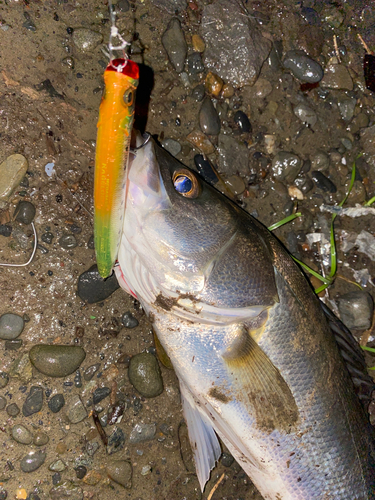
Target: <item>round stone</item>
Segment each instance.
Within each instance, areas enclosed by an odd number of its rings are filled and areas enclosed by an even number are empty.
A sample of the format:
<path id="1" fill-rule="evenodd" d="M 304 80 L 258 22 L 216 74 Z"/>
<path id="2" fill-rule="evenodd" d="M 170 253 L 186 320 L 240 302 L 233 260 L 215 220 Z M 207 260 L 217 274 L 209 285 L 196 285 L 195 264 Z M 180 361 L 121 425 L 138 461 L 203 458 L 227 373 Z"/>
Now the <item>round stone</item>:
<path id="1" fill-rule="evenodd" d="M 66 469 L 66 466 L 62 460 L 58 459 L 57 461 L 51 463 L 48 468 L 49 470 L 57 472 L 61 472 Z"/>
<path id="2" fill-rule="evenodd" d="M 41 450 L 37 450 L 39 451 L 32 451 L 30 452 L 22 458 L 20 465 L 22 471 L 26 473 L 29 473 L 34 471 L 38 469 L 44 462 L 46 457 L 46 453 Z"/>
<path id="3" fill-rule="evenodd" d="M 140 353 L 132 357 L 129 364 L 128 373 L 130 382 L 141 395 L 149 398 L 159 396 L 163 391 L 163 383 L 159 366 L 156 357 L 149 353 Z"/>
<path id="4" fill-rule="evenodd" d="M 58 413 L 61 410 L 65 403 L 65 400 L 63 394 L 56 394 L 49 400 L 48 405 L 49 409 L 54 413 Z"/>
<path id="5" fill-rule="evenodd" d="M 16 403 L 11 403 L 13 404 L 8 405 L 6 409 L 6 413 L 7 412 L 9 416 L 14 417 L 15 417 L 20 413 L 20 409 Z"/>
<path id="6" fill-rule="evenodd" d="M 302 166 L 302 160 L 296 155 L 289 152 L 281 151 L 276 154 L 272 162 L 271 169 L 274 177 L 281 181 L 293 182 L 300 170 Z"/>
<path id="7" fill-rule="evenodd" d="M 13 439 L 17 442 L 21 444 L 29 445 L 32 442 L 33 438 L 32 434 L 27 428 L 20 424 L 19 424 L 12 426 L 11 434 Z"/>
<path id="8" fill-rule="evenodd" d="M 354 290 L 356 291 L 349 292 L 343 295 L 338 298 L 338 306 L 341 320 L 349 329 L 358 330 L 365 330 L 371 328 L 371 322 L 374 307 L 372 299 L 368 292 L 359 290 Z"/>
<path id="9" fill-rule="evenodd" d="M 43 431 L 41 429 L 37 429 L 37 430 L 34 434 L 33 440 L 33 444 L 37 446 L 45 446 L 49 441 L 49 436 Z"/>
<path id="10" fill-rule="evenodd" d="M 206 97 L 203 101 L 200 109 L 199 116 L 199 122 L 202 132 L 208 135 L 218 135 L 220 131 L 221 127 L 221 123 L 219 117 L 213 104 L 210 98 Z"/>
<path id="11" fill-rule="evenodd" d="M 131 488 L 132 474 L 132 467 L 130 462 L 123 460 L 119 460 L 112 462 L 107 465 L 107 474 L 109 478 L 118 484 L 126 488 Z"/>
<path id="12" fill-rule="evenodd" d="M 87 416 L 87 411 L 80 398 L 79 395 L 75 394 L 76 395 L 72 396 L 67 407 L 66 413 L 68 418 L 70 422 L 74 424 L 83 421 Z"/>
<path id="13" fill-rule="evenodd" d="M 24 416 L 27 417 L 31 415 L 40 411 L 42 407 L 43 403 L 43 391 L 42 387 L 38 386 L 34 386 L 30 388 L 30 392 L 25 401 L 23 407 L 22 411 Z"/>
<path id="14" fill-rule="evenodd" d="M 321 172 L 319 171 L 313 171 L 311 174 L 313 180 L 317 188 L 325 192 L 332 193 L 333 193 L 337 192 L 337 188 L 333 182 Z"/>
<path id="15" fill-rule="evenodd" d="M 76 473 L 76 477 L 79 479 L 83 479 L 85 476 L 87 472 L 87 468 L 85 466 L 81 465 L 79 466 L 78 466 L 74 469 Z"/>
<path id="16" fill-rule="evenodd" d="M 251 133 L 252 131 L 252 127 L 249 119 L 246 114 L 243 111 L 239 110 L 235 113 L 233 120 L 239 129 L 241 133 Z"/>
<path id="17" fill-rule="evenodd" d="M 77 28 L 73 30 L 72 38 L 73 42 L 76 47 L 79 51 L 84 53 L 92 51 L 102 42 L 103 38 L 101 34 L 95 31 L 91 30 L 87 28 Z"/>
<path id="18" fill-rule="evenodd" d="M 15 339 L 20 335 L 23 330 L 24 326 L 24 321 L 22 317 L 16 314 L 10 313 L 5 313 L 0 318 L 0 339 L 7 340 Z"/>
<path id="19" fill-rule="evenodd" d="M 125 327 L 126 328 L 131 329 L 138 326 L 139 322 L 138 321 L 133 315 L 130 311 L 124 313 L 121 319 L 122 323 Z"/>
<path id="20" fill-rule="evenodd" d="M 318 63 L 302 51 L 298 50 L 292 50 L 287 52 L 285 58 L 283 62 L 284 67 L 288 69 L 292 72 L 295 77 L 302 81 L 309 83 L 316 83 L 320 81 L 323 77 L 324 73 L 322 68 L 319 63 Z"/>
<path id="21" fill-rule="evenodd" d="M 30 224 L 34 219 L 36 212 L 35 206 L 30 202 L 26 201 L 20 201 L 16 207 L 14 214 L 14 216 L 17 221 L 22 223 L 26 225 Z"/>
<path id="22" fill-rule="evenodd" d="M 177 156 L 181 151 L 181 146 L 179 142 L 175 140 L 170 138 L 165 138 L 161 143 L 164 149 L 165 149 L 173 156 Z"/>
<path id="23" fill-rule="evenodd" d="M 85 358 L 86 354 L 83 348 L 79 346 L 55 345 L 36 345 L 30 350 L 29 355 L 30 360 L 36 369 L 45 375 L 53 377 L 64 377 L 71 374 L 78 369 Z"/>
<path id="24" fill-rule="evenodd" d="M 0 371 L 0 389 L 5 388 L 9 381 L 9 377 L 7 373 L 2 371 Z"/>
<path id="25" fill-rule="evenodd" d="M 76 239 L 74 235 L 70 234 L 64 234 L 59 238 L 58 242 L 61 247 L 65 249 L 73 249 L 73 248 L 77 247 L 78 244 Z"/>

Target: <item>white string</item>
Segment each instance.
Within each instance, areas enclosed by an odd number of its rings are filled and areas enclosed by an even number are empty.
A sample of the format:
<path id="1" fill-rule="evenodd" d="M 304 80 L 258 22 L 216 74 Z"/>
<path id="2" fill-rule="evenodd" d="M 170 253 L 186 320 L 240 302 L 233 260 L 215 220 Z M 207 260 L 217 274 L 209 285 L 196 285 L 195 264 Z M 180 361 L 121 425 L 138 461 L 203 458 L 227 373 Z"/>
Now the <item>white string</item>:
<path id="1" fill-rule="evenodd" d="M 123 51 L 123 58 L 125 61 L 125 63 L 121 65 L 115 67 L 117 71 L 121 72 L 126 65 L 127 64 L 128 56 L 125 50 L 130 43 L 125 40 L 120 34 L 116 25 L 116 16 L 115 9 L 112 3 L 112 0 L 109 0 L 108 8 L 109 7 L 111 27 L 109 41 L 108 46 L 110 58 L 111 63 L 115 58 L 115 51 Z M 115 41 L 119 42 L 116 46 Z"/>
<path id="2" fill-rule="evenodd" d="M 35 255 L 37 248 L 38 241 L 37 236 L 37 234 L 35 226 L 33 222 L 31 222 L 32 227 L 34 235 L 34 245 L 32 253 L 30 257 L 26 263 L 22 264 L 20 264 L 0 263 L 0 266 L 9 267 L 25 267 L 29 265 L 32 261 Z"/>

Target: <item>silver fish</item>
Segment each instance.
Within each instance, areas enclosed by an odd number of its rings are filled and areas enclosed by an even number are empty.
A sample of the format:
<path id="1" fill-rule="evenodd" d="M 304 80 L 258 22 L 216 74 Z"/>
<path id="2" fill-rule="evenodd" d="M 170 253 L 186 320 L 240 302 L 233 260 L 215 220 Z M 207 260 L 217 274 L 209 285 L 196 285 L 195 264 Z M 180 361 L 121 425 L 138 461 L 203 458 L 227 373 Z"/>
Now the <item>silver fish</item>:
<path id="1" fill-rule="evenodd" d="M 375 498 L 374 449 L 368 419 L 357 395 L 319 301 L 301 271 L 278 241 L 258 222 L 151 141 L 138 151 L 127 172 L 124 226 L 116 273 L 122 287 L 139 299 L 176 371 L 180 384 L 183 407 L 196 464 L 197 474 L 202 490 L 220 454 L 219 436 L 265 498 L 272 500 L 366 500 Z"/>

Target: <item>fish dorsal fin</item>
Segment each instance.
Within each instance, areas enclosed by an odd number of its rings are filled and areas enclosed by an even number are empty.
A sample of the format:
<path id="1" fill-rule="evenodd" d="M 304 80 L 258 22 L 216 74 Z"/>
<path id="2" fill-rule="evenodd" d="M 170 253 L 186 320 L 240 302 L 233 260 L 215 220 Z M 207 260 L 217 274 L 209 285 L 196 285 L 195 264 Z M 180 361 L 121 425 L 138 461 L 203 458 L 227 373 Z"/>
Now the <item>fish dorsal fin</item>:
<path id="1" fill-rule="evenodd" d="M 197 474 L 200 485 L 203 493 L 204 487 L 210 476 L 210 472 L 214 467 L 221 454 L 221 448 L 216 434 L 209 420 L 200 411 L 191 393 L 182 381 L 180 381 L 180 387 L 183 410 L 188 429 L 189 438 L 194 456 Z"/>
<path id="2" fill-rule="evenodd" d="M 221 353 L 240 398 L 248 409 L 249 413 L 255 417 L 257 427 L 266 432 L 271 432 L 276 429 L 282 432 L 289 433 L 298 421 L 298 408 L 292 393 L 286 382 L 270 359 L 253 338 L 245 326 L 239 326 L 236 336 L 231 344 Z"/>

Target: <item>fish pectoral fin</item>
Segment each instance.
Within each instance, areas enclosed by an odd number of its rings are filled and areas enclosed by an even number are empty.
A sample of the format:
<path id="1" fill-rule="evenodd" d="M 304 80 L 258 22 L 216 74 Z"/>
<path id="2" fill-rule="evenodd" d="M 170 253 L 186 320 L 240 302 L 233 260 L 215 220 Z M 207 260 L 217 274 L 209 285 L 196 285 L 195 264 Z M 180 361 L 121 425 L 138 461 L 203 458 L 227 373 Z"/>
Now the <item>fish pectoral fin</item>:
<path id="1" fill-rule="evenodd" d="M 182 381 L 180 381 L 180 387 L 183 410 L 188 429 L 189 438 L 195 460 L 197 475 L 203 493 L 205 485 L 209 478 L 211 470 L 215 467 L 215 463 L 219 458 L 221 454 L 221 449 L 218 438 L 209 420 L 200 412 L 192 394 Z"/>
<path id="2" fill-rule="evenodd" d="M 279 371 L 253 338 L 247 328 L 241 324 L 238 329 L 238 334 L 232 343 L 221 355 L 225 362 L 230 373 L 232 381 L 238 402 L 242 402 L 256 421 L 256 425 L 265 432 L 271 432 L 275 429 L 289 434 L 298 420 L 298 408 L 292 393 L 289 387 Z"/>

